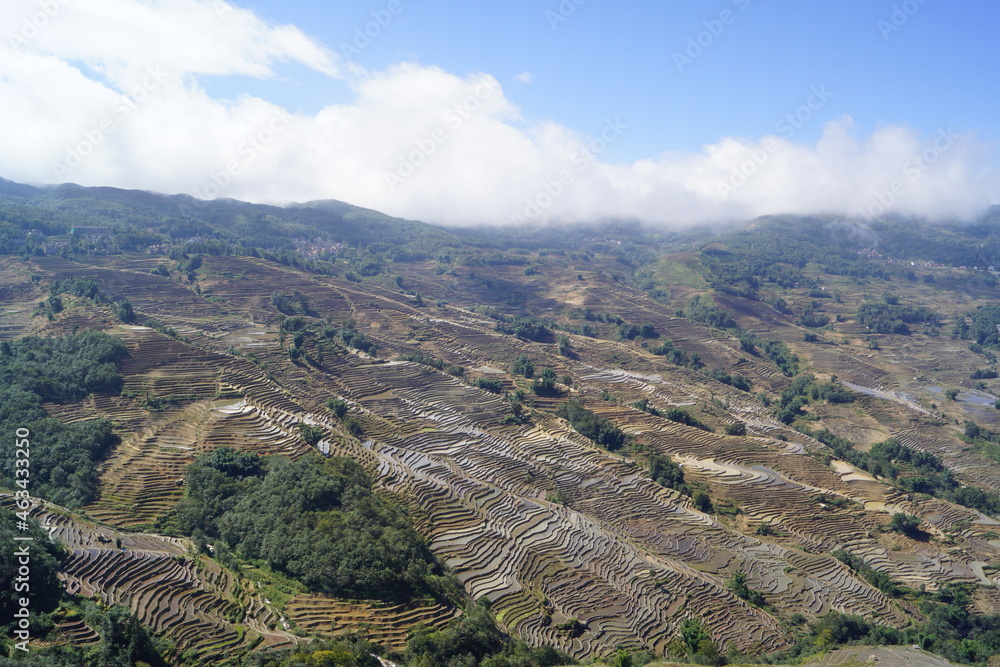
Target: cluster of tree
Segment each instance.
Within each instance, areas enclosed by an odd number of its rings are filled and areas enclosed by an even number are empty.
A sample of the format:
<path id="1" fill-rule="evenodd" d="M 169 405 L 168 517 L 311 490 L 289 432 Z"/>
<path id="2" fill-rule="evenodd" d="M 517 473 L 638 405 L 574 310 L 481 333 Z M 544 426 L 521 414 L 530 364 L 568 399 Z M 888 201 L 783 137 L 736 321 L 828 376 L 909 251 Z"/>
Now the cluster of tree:
<path id="1" fill-rule="evenodd" d="M 196 277 L 195 271 L 203 266 L 203 257 L 199 254 L 188 254 L 188 252 L 181 252 L 175 257 L 171 257 L 176 259 L 177 263 L 175 268 L 180 273 L 186 276 L 190 281 L 194 281 Z"/>
<path id="2" fill-rule="evenodd" d="M 334 398 L 330 398 L 327 402 L 327 408 L 339 419 L 343 419 L 347 413 L 349 408 L 348 402 L 342 399 Z"/>
<path id="3" fill-rule="evenodd" d="M 664 414 L 657 408 L 646 398 L 642 398 L 630 405 L 639 410 L 653 415 L 661 418 Z"/>
<path id="4" fill-rule="evenodd" d="M 804 273 L 808 265 L 818 266 L 822 272 L 832 275 L 847 276 L 859 282 L 874 278 L 885 279 L 891 277 L 893 270 L 881 262 L 872 262 L 862 251 L 877 244 L 884 251 L 879 234 L 870 227 L 824 218 L 804 218 L 797 216 L 768 216 L 750 229 L 724 234 L 700 253 L 702 264 L 708 268 L 712 287 L 721 291 L 753 299 L 759 298 L 758 291 L 767 282 L 785 289 L 801 288 L 814 289 L 818 287 L 817 281 Z"/>
<path id="5" fill-rule="evenodd" d="M 724 425 L 724 431 L 726 435 L 743 437 L 747 435 L 747 427 L 745 422 L 738 421 Z"/>
<path id="6" fill-rule="evenodd" d="M 813 381 L 808 389 L 809 397 L 815 401 L 824 401 L 836 404 L 852 403 L 856 399 L 856 395 L 837 381 L 835 375 L 829 382 L 819 382 Z"/>
<path id="7" fill-rule="evenodd" d="M 712 428 L 699 420 L 684 409 L 675 407 L 664 411 L 657 408 L 645 398 L 643 398 L 631 404 L 631 406 L 658 417 L 711 432 Z"/>
<path id="8" fill-rule="evenodd" d="M 686 410 L 682 408 L 674 407 L 662 413 L 663 417 L 671 421 L 710 432 L 714 429 L 702 422 L 692 415 Z"/>
<path id="9" fill-rule="evenodd" d="M 486 599 L 480 601 L 467 607 L 464 614 L 441 631 L 422 626 L 413 631 L 408 641 L 403 660 L 406 667 L 549 667 L 578 664 L 570 656 L 549 646 L 531 647 L 522 641 L 509 639 L 498 627 Z"/>
<path id="10" fill-rule="evenodd" d="M 282 317 L 279 321 L 279 330 L 282 332 L 305 332 L 308 326 L 308 322 L 303 316 L 291 316 L 289 317 Z M 337 330 L 330 328 L 323 331 L 329 337 L 337 336 Z M 354 326 L 353 320 L 349 325 Z"/>
<path id="11" fill-rule="evenodd" d="M 887 574 L 874 569 L 862 559 L 842 549 L 832 551 L 831 555 L 847 565 L 852 571 L 859 575 L 866 581 L 890 597 L 899 597 L 904 593 L 904 589 Z"/>
<path id="12" fill-rule="evenodd" d="M 686 352 L 676 347 L 672 340 L 668 338 L 662 338 L 660 343 L 649 350 L 652 354 L 665 357 L 671 363 L 681 366 L 697 369 L 703 366 L 700 360 L 700 354 L 696 353 L 689 356 Z"/>
<path id="13" fill-rule="evenodd" d="M 618 325 L 618 335 L 621 340 L 626 340 L 631 341 L 638 337 L 649 339 L 654 339 L 659 336 L 654 325 L 647 323 L 640 325 L 629 323 L 623 323 Z"/>
<path id="14" fill-rule="evenodd" d="M 739 330 L 740 349 L 755 356 L 763 355 L 777 365 L 784 376 L 793 377 L 798 371 L 799 359 L 784 342 L 762 339 L 755 334 L 744 330 Z"/>
<path id="15" fill-rule="evenodd" d="M 894 532 L 900 533 L 918 539 L 923 538 L 922 531 L 919 530 L 921 519 L 917 516 L 906 513 L 894 513 L 889 524 L 889 529 Z"/>
<path id="16" fill-rule="evenodd" d="M 99 303 L 103 302 L 104 298 L 97 281 L 92 278 L 83 278 L 72 276 L 71 277 L 54 281 L 50 284 L 49 291 L 52 296 L 57 296 L 61 294 L 68 294 L 74 296 L 86 298 Z"/>
<path id="17" fill-rule="evenodd" d="M 225 559 L 227 549 L 243 560 L 261 562 L 302 582 L 311 590 L 337 596 L 380 599 L 406 599 L 415 595 L 445 596 L 452 585 L 403 511 L 372 491 L 370 478 L 358 464 L 347 458 L 309 456 L 294 462 L 282 456 L 261 457 L 224 447 L 197 457 L 185 474 L 185 495 L 177 508 L 178 524 L 200 544 L 214 543 L 215 553 Z"/>
<path id="18" fill-rule="evenodd" d="M 322 639 L 292 648 L 276 651 L 256 652 L 251 654 L 244 663 L 256 667 L 381 667 L 382 663 L 378 659 L 379 648 L 360 637 L 349 636 L 341 639 Z"/>
<path id="19" fill-rule="evenodd" d="M 747 378 L 738 374 L 731 374 L 727 373 L 721 369 L 713 368 L 704 373 L 709 377 L 715 380 L 733 387 L 742 391 L 750 391 L 752 387 L 752 382 Z"/>
<path id="20" fill-rule="evenodd" d="M 790 385 L 780 396 L 775 411 L 775 417 L 780 421 L 786 424 L 790 424 L 800 417 L 805 417 L 804 407 L 812 401 L 827 401 L 831 403 L 849 403 L 854 401 L 855 397 L 851 391 L 843 387 L 834 376 L 829 382 L 817 382 L 815 376 L 808 373 L 795 378 Z"/>
<path id="21" fill-rule="evenodd" d="M 765 607 L 767 604 L 764 594 L 760 591 L 750 588 L 747 584 L 747 576 L 742 572 L 737 572 L 727 584 L 728 588 L 738 597 L 757 607 Z"/>
<path id="22" fill-rule="evenodd" d="M 685 495 L 690 495 L 690 488 L 685 482 L 683 471 L 673 460 L 668 457 L 657 454 L 651 454 L 648 459 L 649 471 L 650 476 L 654 481 L 662 486 L 675 490 Z"/>
<path id="23" fill-rule="evenodd" d="M 561 323 L 559 326 L 560 329 L 568 333 L 590 338 L 597 338 L 597 332 L 594 327 L 589 324 L 576 325 L 571 323 Z"/>
<path id="24" fill-rule="evenodd" d="M 576 400 L 572 400 L 562 404 L 557 412 L 558 416 L 567 420 L 575 430 L 599 445 L 610 451 L 614 451 L 624 446 L 628 440 L 624 432 L 609 420 L 584 407 L 582 403 Z"/>
<path id="25" fill-rule="evenodd" d="M 450 364 L 443 359 L 421 351 L 399 354 L 398 359 L 402 361 L 409 361 L 428 366 L 457 377 L 463 376 L 465 372 L 464 366 Z"/>
<path id="26" fill-rule="evenodd" d="M 576 319 L 583 319 L 587 321 L 613 324 L 619 326 L 626 323 L 621 317 L 607 312 L 595 312 L 588 308 L 574 309 L 569 312 L 569 317 Z"/>
<path id="27" fill-rule="evenodd" d="M 534 363 L 525 355 L 520 355 L 511 368 L 511 374 L 520 375 L 529 379 L 534 377 Z"/>
<path id="28" fill-rule="evenodd" d="M 29 235 L 28 229 L 21 228 L 7 220 L 8 214 L 6 210 L 0 209 L 0 253 L 7 255 L 20 255 L 24 256 L 39 255 L 44 255 L 44 248 L 39 238 Z"/>
<path id="29" fill-rule="evenodd" d="M 671 653 L 678 657 L 685 657 L 690 661 L 696 664 L 709 665 L 724 665 L 728 662 L 720 653 L 717 646 L 707 631 L 698 619 L 689 617 L 684 619 L 679 626 L 680 635 L 679 642 L 672 643 Z"/>
<path id="30" fill-rule="evenodd" d="M 57 611 L 35 617 L 33 637 L 56 639 L 49 634 L 55 623 L 80 618 L 99 635 L 100 641 L 90 646 L 82 647 L 66 643 L 39 649 L 33 646 L 30 653 L 23 654 L 18 650 L 13 650 L 14 658 L 0 658 L 0 664 L 30 667 L 132 667 L 136 666 L 167 667 L 167 660 L 171 647 L 168 642 L 154 637 L 150 629 L 143 626 L 129 608 L 120 605 L 104 608 L 91 601 L 77 602 L 67 602 Z M 194 663 L 194 656 L 188 656 L 187 662 Z"/>
<path id="31" fill-rule="evenodd" d="M 815 281 L 804 274 L 801 269 L 812 259 L 810 249 L 806 244 L 790 245 L 781 242 L 766 233 L 726 234 L 722 239 L 726 244 L 725 250 L 714 243 L 700 253 L 702 264 L 709 270 L 709 282 L 713 289 L 749 299 L 757 299 L 759 289 L 766 283 L 772 283 L 787 289 L 802 286 L 815 286 Z"/>
<path id="32" fill-rule="evenodd" d="M 281 313 L 288 316 L 303 315 L 312 315 L 314 314 L 309 305 L 305 296 L 300 291 L 294 291 L 292 295 L 288 295 L 278 291 L 271 293 L 270 300 L 270 304 Z"/>
<path id="33" fill-rule="evenodd" d="M 825 429 L 812 434 L 816 439 L 830 447 L 837 457 L 868 472 L 888 479 L 900 489 L 908 492 L 923 493 L 978 510 L 991 515 L 1000 515 L 1000 496 L 997 492 L 961 485 L 938 457 L 928 452 L 918 451 L 905 446 L 893 439 L 873 445 L 868 452 L 858 452 L 851 442 Z"/>
<path id="34" fill-rule="evenodd" d="M 911 220 L 902 221 L 882 220 L 873 223 L 873 229 L 878 233 L 880 250 L 887 255 L 907 259 L 920 258 L 947 265 L 985 268 L 995 262 L 1000 250 L 1000 236 L 997 232 L 996 221 L 996 212 L 992 211 L 979 221 L 971 225 L 954 226 L 918 224 Z"/>
<path id="35" fill-rule="evenodd" d="M 496 379 L 478 378 L 476 384 L 477 387 L 482 390 L 490 393 L 499 394 L 503 393 L 504 385 L 502 380 Z"/>
<path id="36" fill-rule="evenodd" d="M 953 662 L 979 664 L 1000 653 L 1000 616 L 976 615 L 970 612 L 972 597 L 965 586 L 945 583 L 935 594 L 922 594 L 911 591 L 903 591 L 913 598 L 927 621 L 912 624 L 902 629 L 884 626 L 856 615 L 848 615 L 832 611 L 807 626 L 803 627 L 805 620 L 800 614 L 790 620 L 796 625 L 804 628 L 795 633 L 796 644 L 790 650 L 769 656 L 769 661 L 786 662 L 843 646 L 916 645 L 922 649 L 936 653 Z M 849 565 L 857 561 L 849 555 L 843 554 L 850 560 Z"/>
<path id="37" fill-rule="evenodd" d="M 375 344 L 363 334 L 356 329 L 356 323 L 352 320 L 348 320 L 340 329 L 339 336 L 342 342 L 347 346 L 361 351 L 373 356 L 377 354 L 377 348 Z"/>
<path id="38" fill-rule="evenodd" d="M 550 342 L 552 338 L 552 332 L 549 327 L 550 323 L 539 320 L 531 316 L 525 315 L 519 315 L 507 321 L 501 321 L 496 324 L 496 331 L 509 335 L 513 335 L 523 339 L 539 342 Z"/>
<path id="39" fill-rule="evenodd" d="M 49 417 L 42 406 L 43 401 L 56 402 L 78 400 L 92 393 L 115 393 L 121 391 L 122 381 L 114 362 L 127 354 L 126 348 L 118 339 L 97 332 L 90 331 L 62 338 L 25 337 L 12 343 L 0 342 L 0 428 L 9 434 L 20 428 L 29 429 L 31 445 L 31 486 L 33 494 L 70 507 L 77 507 L 97 499 L 99 484 L 96 465 L 118 441 L 108 420 L 94 420 L 67 424 Z M 6 447 L 0 455 L 0 476 L 5 486 L 13 489 L 17 467 L 14 447 Z"/>
<path id="40" fill-rule="evenodd" d="M 710 299 L 696 295 L 690 299 L 684 313 L 687 318 L 701 323 L 714 328 L 723 329 L 737 329 L 738 327 L 735 321 L 730 314 L 722 310 L 712 303 Z"/>
<path id="41" fill-rule="evenodd" d="M 136 320 L 136 314 L 129 300 L 127 299 L 122 299 L 124 300 L 112 302 L 110 306 L 113 315 L 120 321 L 126 324 L 133 324 Z"/>
<path id="42" fill-rule="evenodd" d="M 98 190 L 82 188 L 50 190 L 20 186 L 19 192 L 0 191 L 0 220 L 8 222 L 13 231 L 36 229 L 50 235 L 67 234 L 72 226 L 108 226 L 112 238 L 109 250 L 128 249 L 198 237 L 203 239 L 188 244 L 207 254 L 221 254 L 219 246 L 237 249 L 257 248 L 294 253 L 297 243 L 318 238 L 353 245 L 362 244 L 381 252 L 404 247 L 409 252 L 433 256 L 445 249 L 468 246 L 456 234 L 420 223 L 406 221 L 345 204 L 329 202 L 290 207 L 278 207 L 231 201 L 201 202 L 194 207 L 188 202 L 152 193 L 139 193 L 103 188 Z M 88 248 L 87 239 L 72 239 L 81 248 Z M 30 238 L 21 232 L 22 245 Z M 474 254 L 476 248 L 469 245 L 468 250 Z"/>
<path id="43" fill-rule="evenodd" d="M 464 266 L 516 266 L 525 265 L 529 263 L 528 259 L 524 257 L 502 253 L 461 253 L 454 258 L 454 263 Z"/>
<path id="44" fill-rule="evenodd" d="M 64 306 L 62 299 L 58 296 L 52 295 L 45 300 L 39 302 L 37 308 L 32 312 L 32 317 L 41 316 L 45 316 L 52 322 L 55 315 L 63 310 Z"/>
<path id="45" fill-rule="evenodd" d="M 557 377 L 555 371 L 551 368 L 545 368 L 532 384 L 532 390 L 536 395 L 547 397 L 558 396 L 564 393 L 557 387 Z"/>
<path id="46" fill-rule="evenodd" d="M 819 308 L 811 305 L 803 309 L 795 323 L 800 326 L 810 328 L 818 328 L 827 326 L 830 322 L 830 317 L 822 313 Z"/>
<path id="47" fill-rule="evenodd" d="M 14 614 L 22 608 L 18 599 L 30 596 L 32 614 L 40 614 L 52 611 L 58 606 L 62 598 L 62 589 L 57 577 L 59 565 L 65 555 L 64 550 L 49 540 L 48 534 L 35 519 L 26 519 L 27 530 L 16 529 L 21 521 L 10 508 L 0 507 L 0 540 L 8 547 L 0 551 L 0 626 L 5 630 L 4 637 L 10 637 L 9 629 L 18 622 Z M 19 560 L 14 548 L 23 544 L 29 546 L 30 560 L 30 581 L 26 582 L 30 588 L 15 585 L 15 578 L 18 574 Z M 23 538 L 32 538 L 22 542 Z"/>
<path id="48" fill-rule="evenodd" d="M 867 303 L 858 308 L 857 320 L 862 324 L 875 333 L 908 335 L 911 331 L 908 325 L 923 323 L 935 325 L 940 323 L 940 316 L 927 308 L 919 306 L 908 306 L 884 302 L 879 303 Z"/>
<path id="49" fill-rule="evenodd" d="M 964 435 L 966 440 L 971 443 L 975 451 L 989 457 L 996 461 L 1000 461 L 1000 433 L 979 426 L 971 421 L 966 421 Z M 1000 505 L 993 511 L 987 513 L 993 514 L 1000 513 Z"/>
<path id="50" fill-rule="evenodd" d="M 1000 304 L 988 304 L 977 308 L 957 320 L 953 333 L 955 337 L 973 340 L 976 345 L 993 349 L 1000 349 L 1000 311 Z"/>
<path id="51" fill-rule="evenodd" d="M 578 356 L 572 345 L 568 336 L 560 335 L 557 340 L 558 349 L 557 349 L 559 356 L 574 359 Z"/>

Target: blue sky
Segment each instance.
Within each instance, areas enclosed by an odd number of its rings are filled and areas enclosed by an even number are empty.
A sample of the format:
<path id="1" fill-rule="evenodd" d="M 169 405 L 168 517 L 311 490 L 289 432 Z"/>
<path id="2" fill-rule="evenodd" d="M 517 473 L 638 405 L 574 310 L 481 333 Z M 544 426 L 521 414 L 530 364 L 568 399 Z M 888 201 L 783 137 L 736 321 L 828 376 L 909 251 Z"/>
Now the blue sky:
<path id="1" fill-rule="evenodd" d="M 996 40 L 1000 4 L 992 2 L 892 2 L 856 0 L 808 2 L 748 0 L 613 3 L 601 0 L 562 3 L 574 10 L 564 17 L 558 1 L 458 2 L 399 2 L 401 12 L 352 60 L 370 70 L 381 70 L 397 62 L 412 60 L 456 73 L 487 72 L 496 77 L 527 118 L 555 120 L 581 133 L 591 133 L 607 115 L 619 115 L 635 130 L 616 144 L 607 158 L 632 161 L 670 150 L 693 150 L 727 136 L 757 137 L 774 131 L 775 123 L 804 102 L 812 86 L 825 85 L 834 95 L 798 136 L 801 141 L 816 141 L 824 122 L 849 113 L 864 133 L 889 124 L 907 124 L 929 133 L 944 125 L 977 132 L 984 140 L 997 140 L 1000 41 Z M 385 1 L 345 2 L 252 0 L 243 4 L 273 21 L 294 24 L 337 51 L 389 4 Z M 318 85 L 300 69 L 288 67 L 283 82 L 211 82 L 208 89 L 231 95 L 246 86 L 277 101 L 312 112 L 332 102 L 348 100 L 345 87 Z M 734 17 L 695 60 L 679 71 L 674 53 L 685 54 L 689 38 L 697 39 L 726 10 Z M 515 78 L 526 71 L 533 76 L 529 86 Z M 898 26 L 893 23 L 895 7 L 907 21 Z"/>
<path id="2" fill-rule="evenodd" d="M 0 142 L 0 176 L 33 183 L 74 182 L 276 203 L 333 198 L 443 225 L 498 224 L 626 218 L 670 226 L 749 219 L 768 213 L 826 213 L 865 219 L 892 213 L 967 220 L 1000 200 L 997 97 L 999 4 L 982 0 L 846 0 L 839 1 L 735 0 L 612 3 L 601 0 L 516 0 L 487 3 L 374 0 L 343 2 L 256 0 L 5 0 L 0 10 Z"/>

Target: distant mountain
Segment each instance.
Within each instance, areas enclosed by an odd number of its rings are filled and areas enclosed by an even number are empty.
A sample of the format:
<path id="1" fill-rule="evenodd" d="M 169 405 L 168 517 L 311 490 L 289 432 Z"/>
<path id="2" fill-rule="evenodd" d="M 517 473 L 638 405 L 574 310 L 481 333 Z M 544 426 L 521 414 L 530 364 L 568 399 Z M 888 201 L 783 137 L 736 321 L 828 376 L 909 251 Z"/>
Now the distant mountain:
<path id="1" fill-rule="evenodd" d="M 444 241 L 450 234 L 424 223 L 396 218 L 335 200 L 324 200 L 291 205 L 286 207 L 248 203 L 233 199 L 200 200 L 188 195 L 166 195 L 152 192 L 105 187 L 85 187 L 73 184 L 37 187 L 0 179 L 0 206 L 30 206 L 37 210 L 67 214 L 71 220 L 61 219 L 61 224 L 109 225 L 118 231 L 156 231 L 175 238 L 179 228 L 184 235 L 198 236 L 266 248 L 288 247 L 290 238 L 319 238 L 354 244 L 390 243 L 395 244 L 411 243 L 430 235 L 437 242 Z"/>

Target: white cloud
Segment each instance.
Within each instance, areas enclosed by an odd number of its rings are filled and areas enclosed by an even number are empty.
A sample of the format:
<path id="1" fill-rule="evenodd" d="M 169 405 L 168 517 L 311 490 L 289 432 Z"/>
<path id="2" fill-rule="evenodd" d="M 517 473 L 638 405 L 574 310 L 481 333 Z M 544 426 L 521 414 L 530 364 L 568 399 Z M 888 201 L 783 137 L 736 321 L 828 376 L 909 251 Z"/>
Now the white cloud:
<path id="1" fill-rule="evenodd" d="M 5 0 L 0 7 L 0 34 L 7 36 L 3 41 L 24 51 L 36 51 L 93 67 L 116 84 L 148 63 L 155 63 L 174 71 L 192 74 L 273 76 L 273 62 L 296 61 L 332 76 L 339 75 L 334 53 L 310 39 L 294 26 L 269 25 L 249 11 L 219 0 L 17 0 Z"/>
<path id="2" fill-rule="evenodd" d="M 551 122 L 533 122 L 522 117 L 494 77 L 484 74 L 457 76 L 434 67 L 403 63 L 375 73 L 344 67 L 330 51 L 293 27 L 273 25 L 218 0 L 51 0 L 59 8 L 38 27 L 32 22 L 38 1 L 7 0 L 0 15 L 0 99 L 0 176 L 30 182 L 73 182 L 276 202 L 335 198 L 403 216 L 445 224 L 508 223 L 513 219 L 566 220 L 631 217 L 662 224 L 684 224 L 751 217 L 767 213 L 878 213 L 884 201 L 894 213 L 967 217 L 996 200 L 999 180 L 992 155 L 972 135 L 921 135 L 913 129 L 890 126 L 862 138 L 846 116 L 828 124 L 816 145 L 799 144 L 782 137 L 724 138 L 694 153 L 666 153 L 629 164 L 611 164 L 601 159 L 607 143 L 634 130 L 613 119 L 596 118 L 590 137 Z M 351 103 L 329 106 L 312 115 L 291 115 L 275 104 L 248 95 L 235 100 L 212 99 L 198 83 L 199 74 L 274 77 L 276 64 L 292 61 L 326 74 L 352 93 Z M 925 165 L 912 160 L 928 151 Z M 24 25 L 37 28 L 29 38 Z"/>
<path id="3" fill-rule="evenodd" d="M 521 73 L 516 76 L 516 80 L 524 84 L 530 85 L 533 81 L 533 76 L 530 71 L 526 71 Z"/>

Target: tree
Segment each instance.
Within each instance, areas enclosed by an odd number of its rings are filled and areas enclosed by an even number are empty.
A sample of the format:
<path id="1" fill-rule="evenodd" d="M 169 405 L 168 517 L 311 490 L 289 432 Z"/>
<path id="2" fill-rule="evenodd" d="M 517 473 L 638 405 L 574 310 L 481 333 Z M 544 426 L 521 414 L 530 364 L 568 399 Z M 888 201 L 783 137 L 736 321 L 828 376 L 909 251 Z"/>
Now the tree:
<path id="1" fill-rule="evenodd" d="M 545 368 L 533 384 L 532 388 L 535 394 L 542 396 L 557 396 L 561 394 L 556 385 L 556 372 L 551 368 Z"/>
<path id="2" fill-rule="evenodd" d="M 521 355 L 512 367 L 511 372 L 516 375 L 520 375 L 526 378 L 532 378 L 534 375 L 534 366 L 532 361 L 525 355 Z"/>
<path id="3" fill-rule="evenodd" d="M 55 609 L 62 596 L 62 589 L 56 575 L 65 553 L 59 546 L 51 542 L 47 533 L 35 519 L 28 519 L 26 530 L 15 528 L 18 523 L 16 515 L 12 510 L 0 507 L 0 538 L 7 548 L 0 550 L 0 612 L 4 619 L 3 624 L 7 624 L 21 607 L 18 599 L 30 595 L 32 616 Z M 16 554 L 18 548 L 27 546 L 30 562 L 30 582 L 25 582 L 31 587 L 17 592 L 14 579 L 18 574 L 21 557 Z M 28 536 L 32 541 L 14 541 Z"/>
<path id="4" fill-rule="evenodd" d="M 586 437 L 610 451 L 620 449 L 628 439 L 625 433 L 607 419 L 587 409 L 578 401 L 573 400 L 565 403 L 557 410 L 557 415 L 569 421 L 572 427 Z"/>
<path id="5" fill-rule="evenodd" d="M 127 299 L 123 299 L 122 301 L 113 303 L 111 307 L 113 315 L 122 322 L 126 324 L 130 324 L 134 323 L 136 318 L 132 305 Z"/>
<path id="6" fill-rule="evenodd" d="M 920 518 L 914 515 L 903 513 L 895 513 L 892 517 L 889 526 L 891 531 L 907 535 L 912 537 L 918 534 L 919 530 L 918 526 L 921 522 Z"/>
<path id="7" fill-rule="evenodd" d="M 495 379 L 478 378 L 476 385 L 479 389 L 492 393 L 499 394 L 503 392 L 503 380 Z"/>
<path id="8" fill-rule="evenodd" d="M 692 503 L 696 509 L 705 513 L 713 513 L 714 508 L 709 495 L 705 491 L 697 490 L 692 496 Z"/>
<path id="9" fill-rule="evenodd" d="M 700 622 L 696 619 L 686 617 L 680 626 L 681 637 L 690 656 L 697 653 L 701 642 L 707 640 L 711 639 Z"/>
<path id="10" fill-rule="evenodd" d="M 959 389 L 947 389 L 944 393 L 945 397 L 949 400 L 956 401 L 959 393 Z"/>
<path id="11" fill-rule="evenodd" d="M 576 354 L 571 345 L 570 339 L 564 335 L 560 335 L 558 338 L 558 355 L 569 358 L 575 358 Z"/>
<path id="12" fill-rule="evenodd" d="M 746 436 L 746 423 L 738 421 L 731 424 L 727 424 L 725 427 L 725 434 L 732 436 Z"/>
<path id="13" fill-rule="evenodd" d="M 310 590 L 338 596 L 402 600 L 414 595 L 444 596 L 446 582 L 441 568 L 401 508 L 372 491 L 372 483 L 364 469 L 350 458 L 309 455 L 294 462 L 282 456 L 258 457 L 230 450 L 197 457 L 185 476 L 185 496 L 178 505 L 178 521 L 184 531 L 194 534 L 197 530 L 215 542 L 216 550 L 228 548 L 235 556 L 248 561 L 259 560 L 301 582 Z"/>
<path id="14" fill-rule="evenodd" d="M 750 588 L 746 583 L 747 579 L 745 574 L 741 572 L 737 572 L 727 585 L 733 593 L 738 597 L 756 606 L 760 607 L 765 606 L 766 601 L 762 592 Z"/>
<path id="15" fill-rule="evenodd" d="M 682 493 L 688 493 L 688 489 L 685 483 L 683 472 L 681 468 L 675 462 L 669 458 L 658 454 L 652 454 L 649 458 L 649 467 L 650 477 L 656 482 L 662 486 L 676 490 Z"/>
<path id="16" fill-rule="evenodd" d="M 327 400 L 327 406 L 338 419 L 342 419 L 347 412 L 349 407 L 349 405 L 346 400 L 332 398 Z"/>
<path id="17" fill-rule="evenodd" d="M 304 423 L 299 423 L 297 426 L 301 438 L 308 446 L 316 446 L 324 436 L 326 433 L 323 427 L 311 425 Z"/>

